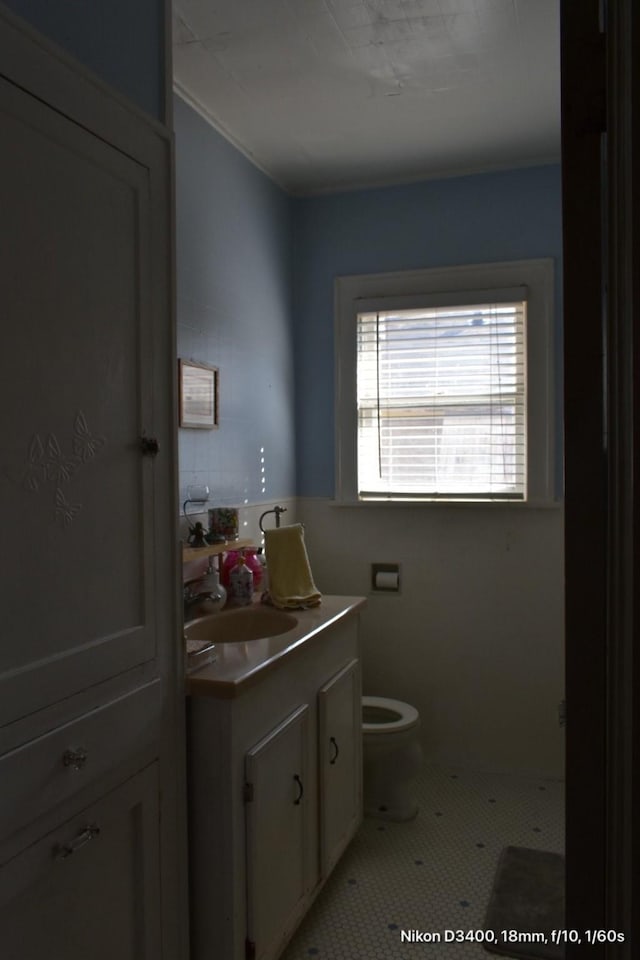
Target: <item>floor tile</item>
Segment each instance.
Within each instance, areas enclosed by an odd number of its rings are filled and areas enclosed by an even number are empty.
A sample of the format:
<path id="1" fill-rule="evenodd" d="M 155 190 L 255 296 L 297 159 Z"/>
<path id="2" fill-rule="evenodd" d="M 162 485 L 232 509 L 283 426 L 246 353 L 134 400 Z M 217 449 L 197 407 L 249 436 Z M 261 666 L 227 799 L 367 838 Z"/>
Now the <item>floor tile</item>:
<path id="1" fill-rule="evenodd" d="M 408 960 L 438 958 L 445 960 L 489 960 L 492 956 L 477 942 L 445 942 L 446 931 L 481 931 L 499 854 L 507 844 L 559 852 L 564 851 L 564 784 L 558 781 L 528 779 L 428 766 L 415 783 L 420 812 L 414 820 L 403 823 L 366 819 L 280 960 Z M 401 932 L 416 931 L 413 942 L 402 941 Z"/>

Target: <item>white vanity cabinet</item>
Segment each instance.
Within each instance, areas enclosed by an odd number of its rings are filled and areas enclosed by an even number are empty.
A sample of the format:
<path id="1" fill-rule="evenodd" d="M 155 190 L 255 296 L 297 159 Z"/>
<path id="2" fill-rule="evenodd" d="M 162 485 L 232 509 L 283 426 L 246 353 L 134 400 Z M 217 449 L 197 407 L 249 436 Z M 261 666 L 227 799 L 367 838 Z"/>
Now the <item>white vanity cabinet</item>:
<path id="1" fill-rule="evenodd" d="M 188 711 L 189 805 L 191 884 L 191 940 L 193 960 L 273 960 L 280 954 L 361 821 L 361 693 L 357 598 L 324 597 L 325 615 L 317 610 L 299 613 L 300 628 L 291 650 L 274 652 L 276 639 L 224 645 L 220 663 L 212 663 L 190 677 Z M 234 657 L 240 680 L 235 686 L 225 682 L 233 672 Z M 255 666 L 261 643 L 264 648 L 264 668 Z M 252 664 L 242 679 L 243 660 Z M 308 622 L 309 637 L 303 636 Z"/>
<path id="2" fill-rule="evenodd" d="M 361 686 L 360 665 L 357 660 L 352 660 L 320 689 L 318 696 L 319 713 L 318 718 L 320 781 L 320 870 L 323 879 L 328 876 L 353 834 L 360 820 L 361 790 Z"/>
<path id="3" fill-rule="evenodd" d="M 310 789 L 307 748 L 309 733 L 309 706 L 299 707 L 246 754 L 245 766 L 246 860 L 247 888 L 247 942 L 260 947 L 254 951 L 256 960 L 269 956 L 281 941 L 283 932 L 294 928 L 304 911 L 312 880 L 306 867 L 316 833 L 310 813 L 311 807 L 304 793 Z"/>

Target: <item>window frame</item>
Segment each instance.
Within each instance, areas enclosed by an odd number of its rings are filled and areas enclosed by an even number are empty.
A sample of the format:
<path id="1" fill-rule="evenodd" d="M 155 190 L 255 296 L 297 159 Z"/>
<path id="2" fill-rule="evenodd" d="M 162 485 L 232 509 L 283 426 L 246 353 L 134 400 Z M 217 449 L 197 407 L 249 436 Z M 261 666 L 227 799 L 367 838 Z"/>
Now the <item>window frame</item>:
<path id="1" fill-rule="evenodd" d="M 547 506 L 555 503 L 555 463 L 554 352 L 553 329 L 554 299 L 554 260 L 547 258 L 337 277 L 334 284 L 335 362 L 335 502 L 342 505 L 431 504 L 447 505 L 462 503 L 526 506 Z M 480 292 L 490 302 L 492 292 L 517 287 L 527 287 L 526 357 L 528 402 L 526 411 L 527 455 L 526 499 L 516 500 L 497 497 L 486 498 L 433 497 L 362 499 L 358 497 L 357 474 L 356 322 L 358 313 L 374 304 L 381 310 L 424 304 L 440 297 L 450 298 L 460 294 L 462 304 L 471 292 L 475 297 Z"/>

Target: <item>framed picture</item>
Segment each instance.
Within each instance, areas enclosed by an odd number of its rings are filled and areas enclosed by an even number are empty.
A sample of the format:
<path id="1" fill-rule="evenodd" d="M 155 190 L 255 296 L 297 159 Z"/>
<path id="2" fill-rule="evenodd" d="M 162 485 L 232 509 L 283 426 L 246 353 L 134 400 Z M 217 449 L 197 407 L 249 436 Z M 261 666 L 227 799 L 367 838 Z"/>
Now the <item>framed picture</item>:
<path id="1" fill-rule="evenodd" d="M 218 427 L 219 423 L 218 396 L 218 385 L 219 373 L 218 368 L 205 364 L 180 359 L 178 363 L 179 369 L 179 426 L 187 428 L 212 429 Z"/>

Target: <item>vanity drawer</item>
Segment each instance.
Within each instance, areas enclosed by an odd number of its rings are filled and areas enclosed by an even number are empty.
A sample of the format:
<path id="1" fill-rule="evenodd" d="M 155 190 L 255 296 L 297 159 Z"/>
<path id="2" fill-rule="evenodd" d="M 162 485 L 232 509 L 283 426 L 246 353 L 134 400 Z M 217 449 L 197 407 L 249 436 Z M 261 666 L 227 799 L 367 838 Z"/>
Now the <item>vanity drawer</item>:
<path id="1" fill-rule="evenodd" d="M 23 745 L 0 758 L 0 837 L 4 837 L 54 807 L 97 780 L 128 757 L 151 753 L 158 736 L 161 707 L 161 681 L 154 681 L 48 732 L 44 735 Z"/>

